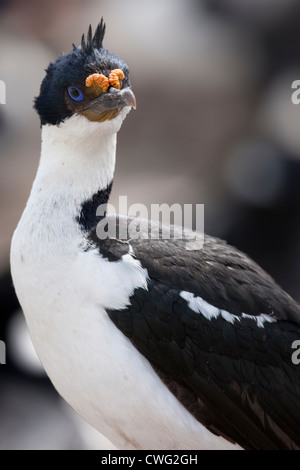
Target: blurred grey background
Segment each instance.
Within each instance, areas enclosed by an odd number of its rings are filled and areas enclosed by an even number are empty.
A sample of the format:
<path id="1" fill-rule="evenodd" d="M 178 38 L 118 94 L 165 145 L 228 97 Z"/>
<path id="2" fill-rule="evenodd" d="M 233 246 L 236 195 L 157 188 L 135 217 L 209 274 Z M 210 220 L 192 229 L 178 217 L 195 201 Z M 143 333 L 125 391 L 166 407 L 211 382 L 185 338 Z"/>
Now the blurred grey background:
<path id="1" fill-rule="evenodd" d="M 0 0 L 0 79 L 6 82 L 6 105 L 0 105 L 0 339 L 6 341 L 7 365 L 0 365 L 0 449 L 100 449 L 113 447 L 79 418 L 58 396 L 45 376 L 35 356 L 12 288 L 9 270 L 9 250 L 11 237 L 25 205 L 39 161 L 40 143 L 39 120 L 32 106 L 48 63 L 64 52 L 70 52 L 72 42 L 78 45 L 90 22 L 94 28 L 103 15 L 108 28 L 103 45 L 125 60 L 130 66 L 132 83 L 137 99 L 137 110 L 130 113 L 119 134 L 116 174 L 111 202 L 117 204 L 119 195 L 126 195 L 129 203 L 145 203 L 150 208 L 151 203 L 200 203 L 205 205 L 205 232 L 222 238 L 246 252 L 266 270 L 296 299 L 300 300 L 299 272 L 300 264 L 300 107 L 291 103 L 292 82 L 300 78 L 300 5 L 298 0 L 156 0 L 150 2 L 109 0 Z"/>

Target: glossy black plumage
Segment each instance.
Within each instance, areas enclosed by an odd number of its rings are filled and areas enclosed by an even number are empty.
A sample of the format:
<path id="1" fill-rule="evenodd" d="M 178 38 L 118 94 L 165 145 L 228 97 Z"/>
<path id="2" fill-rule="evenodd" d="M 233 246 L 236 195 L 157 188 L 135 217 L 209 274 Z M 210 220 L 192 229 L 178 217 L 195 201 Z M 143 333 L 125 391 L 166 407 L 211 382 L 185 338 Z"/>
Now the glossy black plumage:
<path id="1" fill-rule="evenodd" d="M 95 225 L 95 220 L 97 223 L 102 219 L 106 212 L 106 208 L 107 202 L 111 192 L 112 187 L 112 183 L 107 186 L 107 188 L 103 190 L 99 190 L 99 192 L 93 195 L 94 196 L 83 204 L 80 213 L 77 218 L 77 220 L 81 226 L 82 230 L 87 231 L 92 229 Z M 97 213 L 97 209 L 103 206 L 103 216 L 96 217 L 96 220 L 95 219 L 95 214 Z"/>
<path id="2" fill-rule="evenodd" d="M 129 308 L 119 311 L 108 310 L 109 317 L 151 363 L 162 380 L 195 417 L 212 431 L 233 441 L 248 449 L 291 449 L 300 447 L 300 368 L 292 363 L 292 342 L 300 337 L 300 307 L 270 277 L 245 255 L 220 240 L 206 237 L 203 249 L 196 251 L 186 251 L 184 240 L 130 240 L 130 243 L 114 239 L 98 240 L 95 228 L 88 237 L 92 246 L 98 246 L 101 254 L 112 262 L 116 262 L 131 249 L 150 276 L 148 290 L 138 289 L 131 295 Z M 194 312 L 180 295 L 181 291 L 188 291 L 217 307 L 241 318 L 230 323 L 220 316 L 208 320 L 204 314 Z M 265 322 L 261 328 L 255 319 L 240 316 L 244 313 L 255 316 L 264 313 L 269 314 L 276 322 Z"/>

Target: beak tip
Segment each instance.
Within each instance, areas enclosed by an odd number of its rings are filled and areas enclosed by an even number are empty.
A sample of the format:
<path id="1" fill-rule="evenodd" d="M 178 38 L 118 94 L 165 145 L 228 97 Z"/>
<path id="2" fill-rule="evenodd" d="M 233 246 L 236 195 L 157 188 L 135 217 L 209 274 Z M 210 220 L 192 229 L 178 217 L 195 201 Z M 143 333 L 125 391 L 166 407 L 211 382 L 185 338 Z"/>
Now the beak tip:
<path id="1" fill-rule="evenodd" d="M 134 94 L 131 90 L 130 98 L 129 100 L 130 104 L 135 111 L 137 106 L 136 102 L 136 99 Z"/>

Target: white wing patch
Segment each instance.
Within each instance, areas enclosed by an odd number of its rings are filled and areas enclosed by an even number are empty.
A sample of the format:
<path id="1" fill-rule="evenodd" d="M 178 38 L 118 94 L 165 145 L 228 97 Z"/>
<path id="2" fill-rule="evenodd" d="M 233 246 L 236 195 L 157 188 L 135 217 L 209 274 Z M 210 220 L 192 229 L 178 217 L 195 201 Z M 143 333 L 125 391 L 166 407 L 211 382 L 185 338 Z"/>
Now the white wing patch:
<path id="1" fill-rule="evenodd" d="M 240 316 L 235 315 L 225 310 L 220 309 L 210 304 L 200 297 L 196 297 L 192 292 L 182 291 L 180 294 L 181 297 L 186 300 L 190 309 L 197 313 L 199 313 L 209 320 L 211 320 L 220 316 L 226 321 L 232 324 L 236 321 L 240 321 L 242 318 L 246 318 L 254 320 L 259 328 L 263 328 L 265 322 L 270 322 L 268 323 L 276 322 L 276 319 L 267 314 L 260 314 L 256 316 L 250 315 L 244 313 Z"/>

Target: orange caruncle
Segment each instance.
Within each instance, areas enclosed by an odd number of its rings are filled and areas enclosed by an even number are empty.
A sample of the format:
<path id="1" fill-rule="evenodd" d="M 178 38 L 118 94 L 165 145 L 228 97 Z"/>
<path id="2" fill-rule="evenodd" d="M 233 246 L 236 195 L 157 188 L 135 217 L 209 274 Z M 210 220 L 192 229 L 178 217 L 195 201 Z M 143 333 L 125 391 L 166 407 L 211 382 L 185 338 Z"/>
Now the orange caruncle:
<path id="1" fill-rule="evenodd" d="M 120 89 L 121 87 L 121 83 L 120 83 L 125 77 L 123 71 L 120 69 L 116 69 L 112 70 L 109 76 L 109 84 L 115 88 Z"/>
<path id="2" fill-rule="evenodd" d="M 92 87 L 96 89 L 100 89 L 99 91 L 103 92 L 107 91 L 110 85 L 109 80 L 105 75 L 101 74 L 94 73 L 86 78 L 86 87 Z"/>

